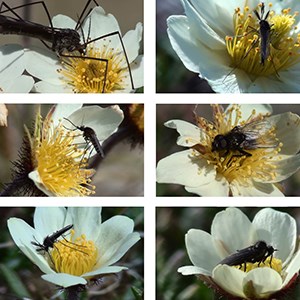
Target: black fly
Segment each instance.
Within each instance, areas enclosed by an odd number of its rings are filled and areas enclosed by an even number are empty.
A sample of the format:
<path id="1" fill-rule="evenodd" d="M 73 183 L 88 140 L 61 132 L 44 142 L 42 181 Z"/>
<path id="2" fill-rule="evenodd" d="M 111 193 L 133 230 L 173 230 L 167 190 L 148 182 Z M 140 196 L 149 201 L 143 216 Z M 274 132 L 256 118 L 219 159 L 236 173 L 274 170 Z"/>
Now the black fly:
<path id="1" fill-rule="evenodd" d="M 264 263 L 266 259 L 270 256 L 271 256 L 270 262 L 270 266 L 271 266 L 273 254 L 273 253 L 278 250 L 274 248 L 270 245 L 266 245 L 268 244 L 264 241 L 259 241 L 254 244 L 254 245 L 244 248 L 240 250 L 237 250 L 237 252 L 230 255 L 221 261 L 219 264 L 225 264 L 230 266 L 234 266 L 239 265 L 241 270 L 243 263 L 244 265 L 244 271 L 246 271 L 246 263 L 258 263 L 258 267 L 261 263 Z"/>
<path id="2" fill-rule="evenodd" d="M 265 16 L 264 15 L 264 11 L 265 7 L 263 1 L 261 4 L 261 14 L 260 16 L 256 9 L 254 12 L 259 21 L 259 25 L 260 45 L 260 51 L 261 63 L 263 66 L 266 59 L 267 59 L 270 53 L 270 40 L 271 26 L 273 26 L 269 24 L 267 20 L 268 16 L 269 16 L 270 10 L 267 12 Z"/>
<path id="3" fill-rule="evenodd" d="M 87 145 L 87 150 L 92 146 L 93 146 L 99 156 L 104 157 L 104 152 L 102 147 L 99 141 L 95 132 L 92 128 L 84 126 L 79 126 L 75 125 L 72 121 L 66 118 L 63 118 L 72 124 L 75 128 L 74 130 L 77 130 L 75 129 L 82 131 L 82 135 Z"/>
<path id="4" fill-rule="evenodd" d="M 31 244 L 37 247 L 36 250 L 38 252 L 48 252 L 49 250 L 49 248 L 53 248 L 54 244 L 60 236 L 61 236 L 69 230 L 73 228 L 73 224 L 70 224 L 57 231 L 52 234 L 45 237 L 42 244 L 36 241 L 31 241 Z"/>
<path id="5" fill-rule="evenodd" d="M 260 148 L 276 148 L 279 143 L 274 134 L 269 132 L 272 131 L 272 125 L 266 120 L 258 120 L 247 123 L 243 126 L 236 126 L 230 131 L 228 133 L 216 135 L 212 143 L 212 151 L 222 152 L 226 151 L 224 155 L 225 157 L 231 151 L 238 151 L 241 155 L 252 156 L 252 154 L 244 150 L 252 150 Z"/>

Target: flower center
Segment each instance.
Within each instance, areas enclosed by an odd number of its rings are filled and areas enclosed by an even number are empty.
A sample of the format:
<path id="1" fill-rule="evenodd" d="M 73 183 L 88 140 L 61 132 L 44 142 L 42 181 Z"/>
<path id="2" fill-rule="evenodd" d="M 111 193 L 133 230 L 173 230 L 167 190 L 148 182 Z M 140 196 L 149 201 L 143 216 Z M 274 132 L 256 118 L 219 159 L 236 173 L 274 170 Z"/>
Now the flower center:
<path id="1" fill-rule="evenodd" d="M 225 40 L 228 53 L 232 60 L 232 67 L 242 69 L 254 77 L 261 76 L 266 76 L 274 74 L 278 75 L 278 72 L 287 69 L 300 61 L 300 35 L 296 33 L 297 27 L 294 25 L 297 12 L 291 15 L 291 9 L 283 9 L 281 14 L 276 15 L 274 11 L 269 12 L 264 10 L 264 4 L 260 3 L 256 10 L 262 21 L 259 20 L 255 14 L 249 13 L 250 9 L 247 5 L 242 12 L 240 8 L 236 8 L 233 16 L 234 36 L 226 36 Z M 269 7 L 273 6 L 270 2 Z"/>
<path id="2" fill-rule="evenodd" d="M 83 158 L 83 152 L 77 149 L 76 145 L 74 145 L 74 138 L 73 134 L 63 129 L 60 125 L 54 128 L 53 128 L 51 121 L 48 125 L 44 123 L 43 127 L 42 136 L 37 132 L 35 134 L 35 139 L 34 154 L 36 167 L 44 187 L 52 193 L 58 196 L 86 196 L 94 193 L 95 187 L 90 184 L 91 180 L 90 178 L 93 174 L 93 170 L 84 169 L 85 165 L 85 162 Z"/>
<path id="3" fill-rule="evenodd" d="M 65 239 L 57 241 L 53 246 L 53 249 L 50 254 L 56 271 L 61 273 L 65 273 L 77 276 L 81 276 L 81 275 L 86 273 L 92 271 L 96 264 L 98 255 L 98 251 L 93 241 L 87 241 L 85 235 L 83 234 L 75 239 L 74 238 L 75 231 L 71 229 L 71 236 L 69 240 Z"/>
<path id="4" fill-rule="evenodd" d="M 131 104 L 129 108 L 129 114 L 131 118 L 131 119 L 140 132 L 143 133 L 144 131 L 144 105 L 138 104 Z"/>
<path id="5" fill-rule="evenodd" d="M 264 262 L 248 263 L 246 263 L 246 271 L 244 265 L 243 265 L 241 269 L 240 266 L 235 266 L 233 267 L 238 268 L 243 271 L 248 272 L 254 269 L 258 268 L 269 267 L 273 269 L 281 275 L 282 273 L 282 262 L 280 259 L 273 257 L 269 256 Z"/>
<path id="6" fill-rule="evenodd" d="M 110 48 L 105 45 L 101 49 L 90 47 L 92 46 L 87 47 L 85 55 L 79 55 L 75 57 L 62 57 L 62 64 L 63 68 L 58 70 L 62 75 L 62 80 L 73 89 L 74 93 L 111 93 L 116 91 L 125 89 L 127 86 L 129 77 L 127 64 L 123 52 L 113 48 Z"/>
<path id="7" fill-rule="evenodd" d="M 270 181 L 276 178 L 276 167 L 272 162 L 281 150 L 282 145 L 276 137 L 276 127 L 266 122 L 265 116 L 256 114 L 255 109 L 246 121 L 241 122 L 241 112 L 239 106 L 233 105 L 225 114 L 218 105 L 214 105 L 214 124 L 210 123 L 202 118 L 198 118 L 198 126 L 206 130 L 206 143 L 194 147 L 193 157 L 196 161 L 200 156 L 205 159 L 209 165 L 214 165 L 216 172 L 226 179 L 230 183 L 235 179 L 240 185 L 249 186 L 252 179 L 256 181 Z M 233 149 L 229 146 L 218 150 L 213 150 L 212 145 L 217 135 L 221 135 L 226 138 L 227 143 L 236 138 L 236 135 L 227 135 L 237 126 L 240 128 L 237 134 L 242 134 L 242 139 L 240 145 Z M 245 136 L 254 143 L 249 151 L 247 147 L 243 148 L 243 144 Z M 251 138 L 247 137 L 247 134 L 251 134 Z"/>

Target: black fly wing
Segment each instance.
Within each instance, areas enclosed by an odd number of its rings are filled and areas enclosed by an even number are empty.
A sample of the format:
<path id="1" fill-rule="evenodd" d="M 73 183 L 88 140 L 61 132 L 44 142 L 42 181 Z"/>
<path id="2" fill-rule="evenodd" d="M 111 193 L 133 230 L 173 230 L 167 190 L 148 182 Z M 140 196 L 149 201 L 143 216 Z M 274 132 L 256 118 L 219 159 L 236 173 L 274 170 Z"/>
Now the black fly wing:
<path id="1" fill-rule="evenodd" d="M 245 140 L 240 144 L 241 148 L 247 150 L 251 150 L 259 148 L 275 148 L 279 146 L 279 142 L 274 133 L 274 126 L 268 120 L 264 119 L 265 120 L 259 120 L 248 123 L 243 126 L 239 126 L 239 130 L 245 135 Z"/>
<path id="2" fill-rule="evenodd" d="M 230 255 L 222 260 L 219 264 L 225 264 L 231 266 L 240 265 L 246 262 L 251 262 L 251 261 L 256 253 L 255 248 L 254 250 L 253 246 L 250 246 L 243 249 L 237 251 L 237 252 Z"/>

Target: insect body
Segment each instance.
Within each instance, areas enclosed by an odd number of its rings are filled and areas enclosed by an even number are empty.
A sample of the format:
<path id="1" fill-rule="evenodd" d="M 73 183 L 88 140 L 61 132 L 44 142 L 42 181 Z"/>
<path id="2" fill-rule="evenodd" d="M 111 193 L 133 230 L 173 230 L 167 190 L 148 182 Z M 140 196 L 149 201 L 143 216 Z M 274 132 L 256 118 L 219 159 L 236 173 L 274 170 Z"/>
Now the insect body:
<path id="1" fill-rule="evenodd" d="M 60 57 L 71 57 L 75 58 L 86 59 L 103 62 L 105 63 L 104 83 L 102 92 L 104 93 L 108 68 L 109 59 L 106 58 L 92 57 L 85 56 L 88 45 L 99 40 L 104 40 L 109 37 L 116 36 L 120 43 L 128 69 L 131 87 L 134 88 L 133 78 L 129 61 L 123 41 L 122 37 L 119 31 L 111 32 L 97 37 L 93 39 L 87 38 L 87 40 L 82 42 L 78 31 L 80 28 L 83 35 L 82 23 L 81 19 L 86 11 L 90 3 L 93 2 L 98 6 L 97 2 L 94 0 L 88 0 L 82 12 L 76 25 L 75 29 L 67 28 L 54 28 L 47 8 L 43 1 L 38 1 L 30 3 L 26 5 L 22 5 L 12 8 L 8 6 L 5 2 L 2 2 L 0 6 L 0 14 L 10 11 L 15 17 L 0 15 L 0 34 L 12 34 L 23 35 L 40 39 L 47 48 L 55 52 Z M 33 5 L 35 4 L 42 4 L 49 20 L 51 26 L 46 26 L 36 23 L 23 20 L 14 10 L 29 5 Z M 72 54 L 73 51 L 78 51 L 80 55 Z M 2 7 L 6 7 L 6 10 L 2 10 Z M 47 42 L 51 43 L 51 46 L 47 45 Z"/>
<path id="2" fill-rule="evenodd" d="M 66 118 L 63 118 L 66 120 L 70 122 L 75 128 L 75 130 L 77 129 L 83 132 L 82 136 L 87 144 L 87 151 L 91 146 L 91 145 L 93 146 L 99 156 L 104 157 L 104 152 L 102 147 L 99 141 L 95 132 L 92 128 L 84 126 L 78 126 L 73 123 L 73 122 Z"/>
<path id="3" fill-rule="evenodd" d="M 43 252 L 41 251 L 48 252 L 49 250 L 49 248 L 53 248 L 54 246 L 54 244 L 60 236 L 61 236 L 69 230 L 73 228 L 73 224 L 70 224 L 57 231 L 52 234 L 45 237 L 42 244 L 36 241 L 31 241 L 31 244 L 37 247 L 36 250 L 38 252 Z"/>
<path id="4" fill-rule="evenodd" d="M 269 24 L 267 20 L 270 11 L 267 12 L 265 16 L 264 15 L 264 7 L 265 9 L 264 3 L 261 3 L 261 14 L 260 16 L 256 9 L 254 12 L 259 21 L 259 25 L 260 43 L 260 51 L 261 63 L 263 66 L 266 59 L 267 59 L 270 53 L 270 40 L 271 26 L 273 26 Z"/>
<path id="5" fill-rule="evenodd" d="M 272 129 L 272 125 L 266 120 L 259 120 L 250 122 L 242 126 L 236 126 L 230 131 L 228 133 L 216 135 L 212 143 L 212 151 L 223 152 L 221 151 L 226 151 L 224 157 L 231 151 L 238 151 L 241 155 L 252 156 L 252 154 L 244 150 L 252 150 L 260 148 L 273 148 L 277 147 L 279 143 L 274 134 L 270 132 Z"/>
<path id="6" fill-rule="evenodd" d="M 234 266 L 239 265 L 241 270 L 243 263 L 244 265 L 244 271 L 246 271 L 246 263 L 257 263 L 258 261 L 258 266 L 262 263 L 264 263 L 266 259 L 271 255 L 270 264 L 271 267 L 271 264 L 274 251 L 278 251 L 275 249 L 270 245 L 266 245 L 268 244 L 264 241 L 258 241 L 253 245 L 240 250 L 237 250 L 237 252 L 232 254 L 221 261 L 219 264 L 225 264 L 230 266 Z"/>

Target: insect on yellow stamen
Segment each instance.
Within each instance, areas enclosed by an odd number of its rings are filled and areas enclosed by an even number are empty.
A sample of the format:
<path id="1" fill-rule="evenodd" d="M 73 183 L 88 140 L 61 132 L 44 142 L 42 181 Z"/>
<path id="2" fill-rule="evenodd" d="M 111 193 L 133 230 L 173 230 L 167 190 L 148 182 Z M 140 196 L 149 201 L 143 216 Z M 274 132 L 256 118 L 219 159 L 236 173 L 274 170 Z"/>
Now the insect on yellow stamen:
<path id="1" fill-rule="evenodd" d="M 79 57 L 62 57 L 62 69 L 57 70 L 62 75 L 60 79 L 73 88 L 74 93 L 111 93 L 120 90 L 125 89 L 129 83 L 129 73 L 128 68 L 123 51 L 105 46 L 102 49 L 94 48 L 90 46 L 86 50 L 86 54 Z"/>
<path id="2" fill-rule="evenodd" d="M 277 155 L 281 151 L 282 143 L 276 137 L 276 128 L 268 120 L 267 116 L 257 115 L 255 109 L 246 121 L 241 121 L 241 111 L 239 105 L 233 105 L 226 113 L 222 111 L 218 105 L 213 105 L 214 113 L 214 125 L 210 124 L 204 118 L 198 118 L 197 121 L 199 127 L 205 130 L 206 134 L 206 142 L 201 145 L 195 145 L 192 159 L 197 160 L 199 156 L 205 159 L 209 165 L 213 165 L 218 174 L 226 178 L 229 183 L 235 180 L 242 186 L 246 186 L 250 185 L 253 178 L 260 181 L 270 181 L 275 179 L 277 175 L 276 167 L 272 162 L 271 158 Z M 251 131 L 252 137 L 247 139 L 247 130 Z"/>
<path id="3" fill-rule="evenodd" d="M 270 3 L 266 9 L 261 2 L 256 8 L 250 8 L 245 6 L 242 13 L 240 8 L 235 9 L 233 16 L 234 35 L 230 37 L 226 37 L 225 41 L 228 53 L 232 61 L 231 67 L 241 69 L 253 77 L 274 75 L 278 76 L 278 72 L 289 68 L 300 61 L 299 41 L 299 37 L 296 32 L 295 25 L 297 13 L 291 14 L 291 8 L 283 9 L 281 13 L 277 13 L 271 10 L 272 4 Z"/>
<path id="4" fill-rule="evenodd" d="M 98 255 L 98 251 L 93 241 L 87 240 L 84 234 L 74 238 L 75 234 L 75 230 L 71 230 L 71 234 L 70 238 L 67 237 L 58 241 L 54 244 L 53 249 L 50 254 L 54 264 L 54 268 L 57 272 L 71 274 L 71 275 L 80 276 L 88 272 L 92 271 L 96 264 Z"/>

